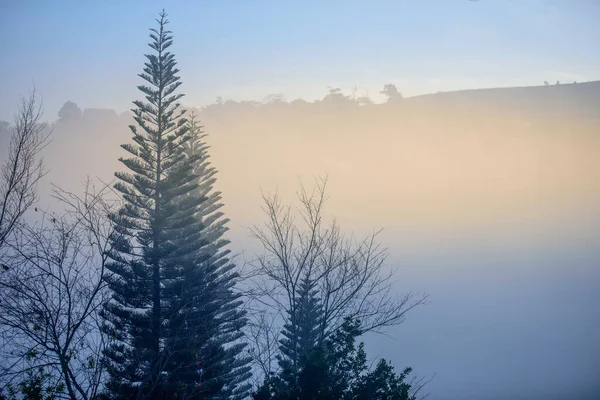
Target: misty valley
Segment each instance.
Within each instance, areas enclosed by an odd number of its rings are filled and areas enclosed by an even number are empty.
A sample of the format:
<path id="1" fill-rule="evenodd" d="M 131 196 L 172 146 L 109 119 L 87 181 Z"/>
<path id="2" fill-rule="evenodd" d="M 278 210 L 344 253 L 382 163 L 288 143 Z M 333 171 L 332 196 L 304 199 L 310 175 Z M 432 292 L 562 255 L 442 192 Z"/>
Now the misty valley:
<path id="1" fill-rule="evenodd" d="M 237 67 L 235 77 L 263 68 L 238 62 L 236 57 L 251 57 L 247 46 L 214 58 L 211 46 L 227 48 L 228 35 L 249 46 L 242 31 L 208 29 L 211 45 L 183 33 L 202 29 L 186 17 L 186 6 L 173 4 L 174 14 L 145 12 L 121 28 L 120 42 L 134 53 L 117 57 L 106 72 L 124 76 L 84 97 L 75 87 L 96 78 L 58 61 L 32 85 L 37 63 L 9 70 L 19 84 L 3 73 L 1 101 L 0 127 L 0 400 L 111 399 L 351 400 L 600 399 L 600 311 L 600 117 L 600 80 L 577 79 L 566 73 L 528 79 L 530 84 L 488 86 L 461 81 L 467 87 L 436 91 L 430 77 L 419 94 L 404 94 L 414 83 L 381 75 L 377 90 L 347 85 L 321 86 L 313 97 L 295 89 L 263 95 L 253 86 L 235 93 L 236 78 L 216 84 L 228 95 L 199 102 L 204 86 L 213 94 L 216 85 L 199 80 L 205 64 Z M 291 32 L 284 33 L 242 18 L 256 7 L 267 10 L 259 1 L 232 5 L 189 4 L 194 11 L 205 6 L 225 21 L 227 14 L 248 31 L 269 36 L 267 51 L 302 63 L 323 51 L 309 29 L 277 5 L 258 18 L 289 18 Z M 303 12 L 332 42 L 384 40 L 392 25 L 356 31 L 327 19 L 315 9 L 333 7 L 309 2 Z M 463 3 L 461 10 L 498 21 L 517 21 L 517 11 L 481 1 Z M 73 34 L 71 47 L 57 47 L 48 58 L 77 57 L 69 48 L 76 48 L 101 63 Z M 29 6 L 6 5 L 6 12 L 18 21 L 43 18 Z M 75 9 L 88 15 L 113 15 L 113 5 L 94 3 Z M 474 33 L 452 22 L 448 41 L 457 42 Z M 473 42 L 497 40 L 495 31 L 481 29 Z M 57 29 L 88 31 L 73 18 Z M 583 3 L 555 16 L 557 22 L 584 8 Z M 28 51 L 25 44 L 8 49 L 15 58 Z M 528 26 L 533 30 L 554 26 L 542 19 Z M 362 18 L 350 5 L 345 12 L 354 23 Z M 73 83 L 61 88 L 60 80 L 72 73 Z M 588 14 L 600 16 L 600 8 L 589 4 Z M 422 55 L 424 72 L 433 65 Z M 194 54 L 204 46 L 209 55 Z M 321 79 L 317 68 L 310 79 Z M 404 29 L 425 32 L 409 24 Z"/>

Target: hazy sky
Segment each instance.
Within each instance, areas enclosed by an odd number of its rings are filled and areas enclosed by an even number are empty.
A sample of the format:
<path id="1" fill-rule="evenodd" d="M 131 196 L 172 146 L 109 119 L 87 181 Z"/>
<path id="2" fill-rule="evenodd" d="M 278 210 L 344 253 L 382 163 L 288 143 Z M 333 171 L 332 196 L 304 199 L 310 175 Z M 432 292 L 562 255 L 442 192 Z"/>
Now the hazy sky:
<path id="1" fill-rule="evenodd" d="M 289 98 L 322 99 L 329 85 L 349 90 L 353 85 L 363 89 L 376 101 L 384 83 L 394 82 L 405 95 L 469 88 L 541 84 L 545 81 L 586 81 L 600 78 L 600 53 L 591 49 L 600 49 L 600 31 L 595 24 L 600 18 L 600 2 L 593 0 L 517 0 L 361 1 L 244 1 L 240 0 L 212 1 L 170 2 L 166 5 L 176 38 L 173 49 L 179 62 L 188 104 L 200 106 L 214 101 L 216 97 L 260 100 L 271 93 L 283 93 Z M 11 120 L 16 101 L 35 82 L 44 97 L 47 118 L 54 119 L 59 108 L 68 99 L 82 106 L 126 110 L 135 96 L 136 75 L 143 65 L 148 31 L 165 2 L 153 1 L 40 1 L 0 0 L 0 34 L 4 39 L 0 68 L 0 120 Z"/>

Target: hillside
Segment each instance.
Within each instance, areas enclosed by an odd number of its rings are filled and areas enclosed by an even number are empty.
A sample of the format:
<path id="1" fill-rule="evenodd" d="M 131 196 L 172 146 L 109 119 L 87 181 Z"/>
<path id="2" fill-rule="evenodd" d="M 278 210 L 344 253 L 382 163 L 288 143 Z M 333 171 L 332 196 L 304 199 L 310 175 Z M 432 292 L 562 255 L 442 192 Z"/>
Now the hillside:
<path id="1" fill-rule="evenodd" d="M 422 95 L 408 98 L 405 100 L 419 104 L 424 103 L 441 107 L 453 105 L 475 106 L 525 114 L 541 114 L 570 116 L 588 119 L 600 119 L 600 81 L 590 81 L 592 82 L 561 84 L 552 84 L 545 86 L 536 86 L 466 90 Z"/>

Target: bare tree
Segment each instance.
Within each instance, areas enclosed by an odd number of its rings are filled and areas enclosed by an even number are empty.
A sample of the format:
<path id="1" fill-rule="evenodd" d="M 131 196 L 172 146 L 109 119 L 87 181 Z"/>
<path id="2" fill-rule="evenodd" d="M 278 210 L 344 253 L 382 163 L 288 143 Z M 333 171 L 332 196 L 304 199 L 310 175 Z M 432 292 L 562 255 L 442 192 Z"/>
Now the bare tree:
<path id="1" fill-rule="evenodd" d="M 15 116 L 13 131 L 10 141 L 8 156 L 0 172 L 0 252 L 6 243 L 7 239 L 21 222 L 24 214 L 37 201 L 37 184 L 44 174 L 43 160 L 38 156 L 49 140 L 49 135 L 46 131 L 46 124 L 40 122 L 42 115 L 42 110 L 36 90 L 34 88 L 26 98 L 22 98 L 19 108 Z"/>
<path id="2" fill-rule="evenodd" d="M 84 194 L 80 196 L 55 188 L 54 195 L 65 207 L 65 213 L 58 217 L 54 214 L 42 213 L 42 219 L 35 224 L 20 226 L 13 235 L 14 239 L 6 242 L 5 267 L 0 273 L 0 360 L 0 389 L 5 388 L 24 377 L 27 372 L 43 369 L 49 372 L 53 387 L 58 388 L 60 398 L 79 399 L 95 399 L 103 379 L 103 351 L 105 338 L 99 331 L 98 311 L 106 296 L 104 277 L 109 243 L 108 238 L 114 230 L 106 217 L 113 206 L 105 197 L 108 186 L 97 191 L 88 180 Z"/>
<path id="3" fill-rule="evenodd" d="M 251 228 L 251 235 L 259 240 L 266 253 L 259 257 L 255 265 L 254 300 L 279 313 L 280 321 L 287 321 L 290 327 L 292 340 L 298 340 L 303 301 L 297 300 L 311 292 L 318 302 L 319 312 L 316 340 L 318 345 L 343 324 L 346 316 L 361 321 L 361 332 L 381 332 L 384 328 L 401 323 L 409 310 L 426 302 L 427 294 L 408 293 L 398 296 L 393 287 L 394 270 L 385 265 L 387 250 L 377 241 L 378 231 L 360 240 L 345 237 L 335 219 L 329 224 L 324 223 L 324 208 L 326 188 L 326 178 L 317 182 L 316 188 L 310 195 L 302 185 L 298 195 L 300 206 L 299 212 L 301 225 L 297 221 L 290 207 L 284 207 L 277 195 L 263 196 L 267 223 L 262 227 Z M 255 350 L 264 357 L 266 344 L 262 343 Z M 254 332 L 266 331 L 269 326 L 260 320 L 263 325 Z M 294 349 L 299 343 L 292 343 Z M 267 364 L 261 359 L 260 365 Z"/>

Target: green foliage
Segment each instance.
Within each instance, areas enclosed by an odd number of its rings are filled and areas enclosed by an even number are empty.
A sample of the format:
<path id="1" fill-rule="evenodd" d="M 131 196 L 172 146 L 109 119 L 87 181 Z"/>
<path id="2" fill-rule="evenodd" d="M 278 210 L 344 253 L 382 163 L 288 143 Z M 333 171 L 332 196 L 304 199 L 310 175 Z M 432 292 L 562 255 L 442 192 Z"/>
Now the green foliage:
<path id="1" fill-rule="evenodd" d="M 367 357 L 363 343 L 356 345 L 356 339 L 360 334 L 360 322 L 347 318 L 342 326 L 327 339 L 322 346 L 314 348 L 307 357 L 303 357 L 297 375 L 293 370 L 284 368 L 279 373 L 265 379 L 264 383 L 253 395 L 253 400 L 412 400 L 416 398 L 410 393 L 411 387 L 405 380 L 412 370 L 408 367 L 400 374 L 396 374 L 390 363 L 382 359 L 371 372 L 367 365 Z"/>
<path id="2" fill-rule="evenodd" d="M 65 387 L 61 382 L 57 383 L 52 380 L 52 375 L 46 371 L 43 366 L 38 368 L 29 370 L 22 381 L 18 383 L 16 387 L 8 385 L 7 390 L 7 394 L 3 394 L 0 390 L 0 400 L 14 400 L 18 399 L 37 400 L 54 400 L 63 398 Z"/>

